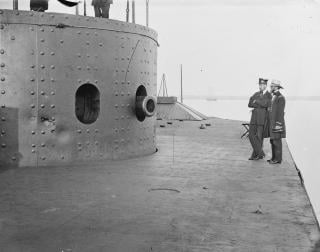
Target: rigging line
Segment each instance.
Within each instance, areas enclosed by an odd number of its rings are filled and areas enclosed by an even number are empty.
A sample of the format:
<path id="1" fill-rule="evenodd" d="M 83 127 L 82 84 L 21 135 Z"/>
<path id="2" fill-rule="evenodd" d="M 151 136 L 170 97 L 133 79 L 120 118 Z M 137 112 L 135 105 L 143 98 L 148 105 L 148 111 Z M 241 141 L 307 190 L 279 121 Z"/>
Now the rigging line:
<path id="1" fill-rule="evenodd" d="M 126 71 L 125 80 L 124 79 L 125 83 L 127 79 L 128 70 L 132 60 L 133 56 L 135 53 L 137 48 L 140 41 L 141 40 L 138 40 L 134 49 L 131 55 L 130 60 L 127 67 Z"/>

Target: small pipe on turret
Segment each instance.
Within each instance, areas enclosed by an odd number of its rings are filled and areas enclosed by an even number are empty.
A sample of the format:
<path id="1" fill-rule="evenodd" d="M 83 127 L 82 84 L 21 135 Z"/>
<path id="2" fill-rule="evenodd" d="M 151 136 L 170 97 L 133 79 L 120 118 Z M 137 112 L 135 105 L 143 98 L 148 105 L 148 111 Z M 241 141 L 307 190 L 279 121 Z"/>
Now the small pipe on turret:
<path id="1" fill-rule="evenodd" d="M 78 3 L 75 7 L 75 15 L 79 15 L 79 6 Z"/>
<path id="2" fill-rule="evenodd" d="M 84 16 L 86 16 L 87 15 L 86 10 L 86 0 L 84 0 Z"/>
<path id="3" fill-rule="evenodd" d="M 149 27 L 149 0 L 146 0 L 146 26 Z"/>
<path id="4" fill-rule="evenodd" d="M 130 11 L 129 0 L 127 0 L 127 4 L 126 13 L 126 22 L 129 22 L 129 13 Z"/>
<path id="5" fill-rule="evenodd" d="M 181 83 L 181 103 L 183 103 L 183 72 L 182 63 L 180 66 L 180 76 L 181 74 L 180 78 L 182 79 L 180 79 Z"/>
<path id="6" fill-rule="evenodd" d="M 135 0 L 132 0 L 132 23 L 135 23 Z"/>
<path id="7" fill-rule="evenodd" d="M 18 10 L 18 0 L 13 0 L 13 10 Z"/>

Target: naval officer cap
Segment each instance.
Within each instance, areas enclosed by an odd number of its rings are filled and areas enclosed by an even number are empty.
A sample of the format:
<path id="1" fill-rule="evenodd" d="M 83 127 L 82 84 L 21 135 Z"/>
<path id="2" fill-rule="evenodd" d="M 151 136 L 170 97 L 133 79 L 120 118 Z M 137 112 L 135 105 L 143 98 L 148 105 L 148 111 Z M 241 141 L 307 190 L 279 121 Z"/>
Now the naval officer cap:
<path id="1" fill-rule="evenodd" d="M 267 85 L 268 79 L 259 78 L 259 85 L 262 84 L 263 84 Z"/>
<path id="2" fill-rule="evenodd" d="M 283 89 L 282 85 L 281 87 L 281 82 L 278 80 L 272 80 L 271 82 L 271 86 L 278 87 L 279 89 Z"/>

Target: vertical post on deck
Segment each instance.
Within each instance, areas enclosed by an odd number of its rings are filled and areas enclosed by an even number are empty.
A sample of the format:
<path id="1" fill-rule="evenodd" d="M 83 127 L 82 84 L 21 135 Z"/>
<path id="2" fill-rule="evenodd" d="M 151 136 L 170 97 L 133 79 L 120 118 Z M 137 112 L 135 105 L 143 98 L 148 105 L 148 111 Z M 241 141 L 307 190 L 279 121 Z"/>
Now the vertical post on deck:
<path id="1" fill-rule="evenodd" d="M 13 0 L 13 10 L 18 10 L 18 0 Z"/>
<path id="2" fill-rule="evenodd" d="M 75 15 L 79 15 L 79 5 L 78 3 L 75 7 Z"/>
<path id="3" fill-rule="evenodd" d="M 87 15 L 86 10 L 86 0 L 84 0 L 84 16 L 86 16 Z"/>
<path id="4" fill-rule="evenodd" d="M 146 26 L 149 27 L 149 0 L 146 0 Z"/>
<path id="5" fill-rule="evenodd" d="M 127 0 L 127 4 L 126 13 L 126 22 L 129 22 L 129 13 L 130 11 L 129 0 Z"/>
<path id="6" fill-rule="evenodd" d="M 182 63 L 180 66 L 180 71 L 181 85 L 181 103 L 183 103 L 183 72 Z"/>
<path id="7" fill-rule="evenodd" d="M 135 23 L 135 0 L 132 0 L 132 23 Z"/>

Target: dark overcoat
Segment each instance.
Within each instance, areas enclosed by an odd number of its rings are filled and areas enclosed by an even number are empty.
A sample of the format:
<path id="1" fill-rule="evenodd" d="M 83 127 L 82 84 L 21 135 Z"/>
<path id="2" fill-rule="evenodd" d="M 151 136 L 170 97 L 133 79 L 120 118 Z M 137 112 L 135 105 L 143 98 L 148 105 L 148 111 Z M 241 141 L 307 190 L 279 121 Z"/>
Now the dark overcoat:
<path id="1" fill-rule="evenodd" d="M 248 106 L 249 108 L 253 108 L 250 123 L 250 125 L 264 126 L 263 134 L 264 139 L 265 138 L 269 137 L 269 121 L 268 110 L 270 109 L 271 105 L 271 101 L 272 97 L 270 93 L 268 91 L 263 94 L 262 92 L 258 92 L 254 93 L 254 95 L 250 97 Z"/>
<path id="2" fill-rule="evenodd" d="M 30 8 L 31 10 L 35 10 L 39 9 L 46 10 L 48 9 L 48 0 L 30 0 Z"/>
<path id="3" fill-rule="evenodd" d="M 113 4 L 113 0 L 92 0 L 92 5 L 94 6 L 101 7 L 106 5 Z"/>
<path id="4" fill-rule="evenodd" d="M 285 111 L 284 113 L 285 105 L 285 98 L 280 92 L 276 92 L 272 98 L 271 107 L 269 114 L 270 122 L 270 139 L 275 139 L 286 138 L 286 129 L 284 117 Z M 276 126 L 282 130 L 279 132 L 274 132 L 276 128 Z"/>

